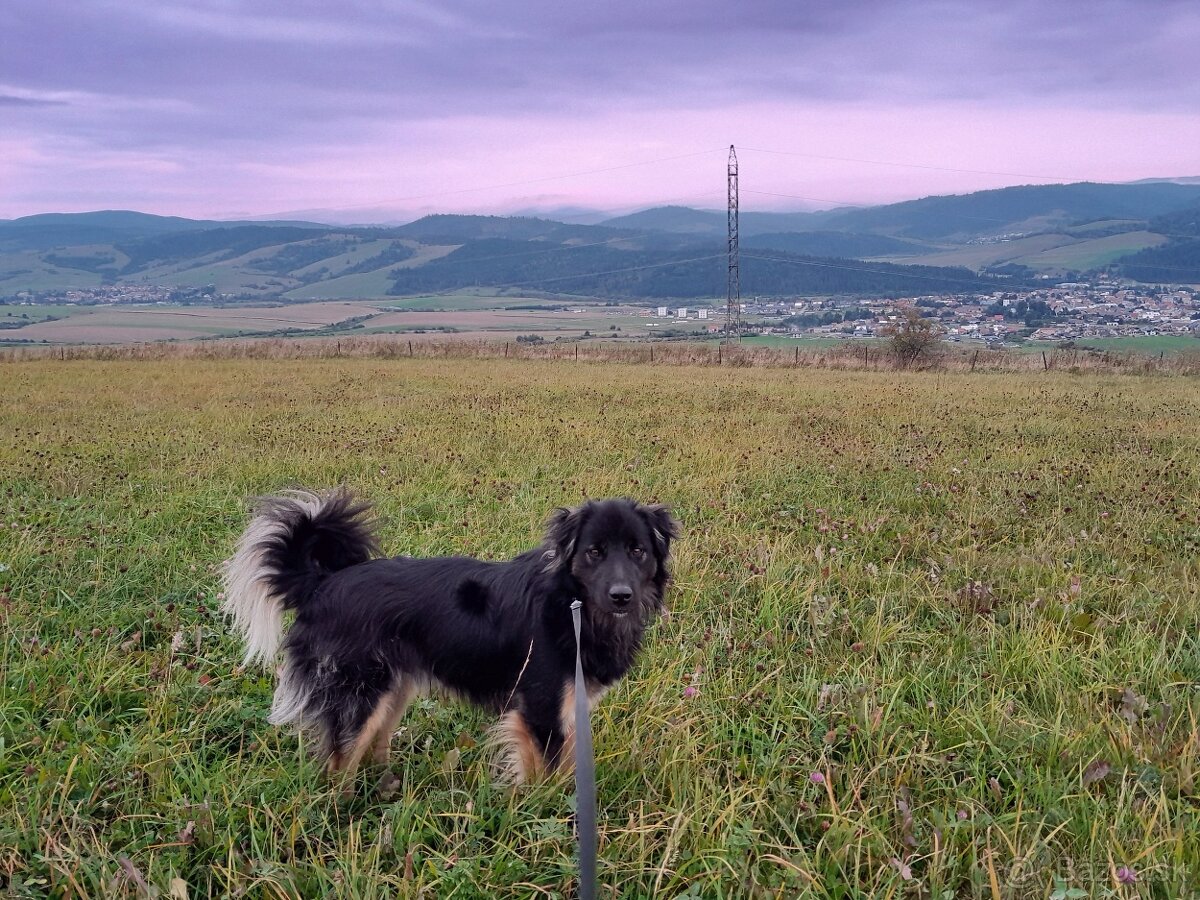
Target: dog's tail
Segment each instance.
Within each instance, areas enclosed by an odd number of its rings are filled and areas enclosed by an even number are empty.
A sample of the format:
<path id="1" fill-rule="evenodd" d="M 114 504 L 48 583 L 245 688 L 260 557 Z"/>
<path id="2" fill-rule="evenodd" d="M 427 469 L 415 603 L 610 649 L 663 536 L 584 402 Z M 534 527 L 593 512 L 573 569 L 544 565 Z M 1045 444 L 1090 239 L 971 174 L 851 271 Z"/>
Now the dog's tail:
<path id="1" fill-rule="evenodd" d="M 283 611 L 301 608 L 328 574 L 371 559 L 378 549 L 369 504 L 357 499 L 344 488 L 318 494 L 300 490 L 260 500 L 251 521 L 239 541 L 234 555 L 224 563 L 224 609 L 246 642 L 245 664 L 259 662 L 268 667 L 278 651 L 283 631 Z"/>

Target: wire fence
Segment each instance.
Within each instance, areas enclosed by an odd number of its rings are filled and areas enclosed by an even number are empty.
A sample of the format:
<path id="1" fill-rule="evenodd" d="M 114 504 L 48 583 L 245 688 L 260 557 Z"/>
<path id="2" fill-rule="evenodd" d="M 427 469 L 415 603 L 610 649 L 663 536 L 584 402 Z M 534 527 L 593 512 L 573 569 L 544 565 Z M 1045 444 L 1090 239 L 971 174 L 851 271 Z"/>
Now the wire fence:
<path id="1" fill-rule="evenodd" d="M 767 347 L 741 343 L 670 341 L 636 342 L 566 341 L 533 343 L 479 339 L 407 339 L 403 334 L 292 339 L 284 338 L 65 346 L 19 346 L 0 349 L 0 362 L 104 360 L 119 361 L 261 359 L 404 358 L 455 358 L 570 361 L 590 363 L 747 368 L 809 368 L 876 371 L 997 372 L 1049 372 L 1183 376 L 1200 375 L 1200 351 L 1152 355 L 1071 348 L 1037 351 L 962 347 L 942 345 L 912 360 L 894 352 L 886 345 L 865 345 L 848 342 L 830 347 Z"/>

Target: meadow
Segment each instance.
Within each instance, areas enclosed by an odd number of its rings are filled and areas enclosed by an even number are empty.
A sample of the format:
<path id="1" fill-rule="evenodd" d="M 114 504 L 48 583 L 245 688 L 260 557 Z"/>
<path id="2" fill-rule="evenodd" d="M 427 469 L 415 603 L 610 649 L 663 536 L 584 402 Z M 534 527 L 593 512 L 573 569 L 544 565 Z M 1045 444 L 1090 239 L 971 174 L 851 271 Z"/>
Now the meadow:
<path id="1" fill-rule="evenodd" d="M 247 498 L 291 485 L 349 485 L 378 503 L 389 553 L 507 556 L 535 544 L 550 508 L 613 493 L 670 503 L 682 523 L 669 614 L 654 626 L 640 664 L 595 712 L 602 898 L 1186 897 L 1200 886 L 1200 560 L 1200 394 L 1192 377 L 825 370 L 419 357 L 0 361 L 0 892 L 12 897 L 566 897 L 573 891 L 572 784 L 568 778 L 510 791 L 492 783 L 483 740 L 490 718 L 459 706 L 417 702 L 392 742 L 396 786 L 377 791 L 378 772 L 364 773 L 355 797 L 340 799 L 294 735 L 267 725 L 271 675 L 239 667 L 240 651 L 221 618 L 219 567 L 246 521 Z"/>

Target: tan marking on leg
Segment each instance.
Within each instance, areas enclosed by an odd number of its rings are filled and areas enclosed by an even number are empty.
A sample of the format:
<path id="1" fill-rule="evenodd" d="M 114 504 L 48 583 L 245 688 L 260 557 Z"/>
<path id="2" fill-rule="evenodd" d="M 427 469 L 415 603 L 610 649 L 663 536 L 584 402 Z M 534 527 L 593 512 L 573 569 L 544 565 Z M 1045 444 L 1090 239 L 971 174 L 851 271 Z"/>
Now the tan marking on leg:
<path id="1" fill-rule="evenodd" d="M 399 722 L 416 693 L 416 686 L 413 680 L 403 676 L 398 686 L 391 691 L 384 699 L 390 703 L 390 714 L 380 726 L 374 738 L 373 762 L 384 765 L 388 762 L 391 738 Z"/>
<path id="2" fill-rule="evenodd" d="M 575 747 L 575 688 L 573 679 L 565 684 L 560 711 L 560 727 L 565 739 L 558 766 L 560 771 L 567 772 L 573 771 Z M 588 691 L 588 708 L 590 714 L 608 690 L 608 687 L 589 683 L 587 687 Z"/>
<path id="3" fill-rule="evenodd" d="M 361 728 L 352 745 L 348 749 L 336 751 L 330 756 L 329 767 L 330 774 L 339 773 L 343 781 L 342 793 L 349 793 L 352 786 L 353 777 L 363 756 L 375 739 L 381 727 L 390 720 L 392 713 L 391 699 L 393 692 L 389 692 L 383 695 L 373 711 Z"/>
<path id="4" fill-rule="evenodd" d="M 542 753 L 523 716 L 517 711 L 511 711 L 504 714 L 491 730 L 490 740 L 499 746 L 500 752 L 497 768 L 497 777 L 504 782 L 516 785 L 543 774 L 545 769 Z"/>
<path id="5" fill-rule="evenodd" d="M 568 773 L 573 771 L 575 748 L 575 716 L 574 712 L 575 694 L 575 688 L 573 680 L 566 683 L 560 708 L 560 728 L 564 737 L 563 746 L 560 752 L 558 768 L 560 772 Z"/>

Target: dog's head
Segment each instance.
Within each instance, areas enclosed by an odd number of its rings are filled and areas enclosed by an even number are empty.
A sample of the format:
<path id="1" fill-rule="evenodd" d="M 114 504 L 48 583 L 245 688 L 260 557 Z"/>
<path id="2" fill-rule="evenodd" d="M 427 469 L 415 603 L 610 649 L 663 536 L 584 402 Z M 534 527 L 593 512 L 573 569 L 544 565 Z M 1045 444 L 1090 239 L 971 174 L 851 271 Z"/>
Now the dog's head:
<path id="1" fill-rule="evenodd" d="M 547 530 L 549 568 L 568 574 L 574 580 L 591 615 L 602 615 L 620 619 L 631 615 L 644 622 L 661 607 L 670 576 L 668 565 L 671 541 L 679 536 L 679 526 L 665 506 L 640 504 L 628 499 L 609 499 L 587 502 L 573 509 L 558 509 L 551 515 Z"/>

